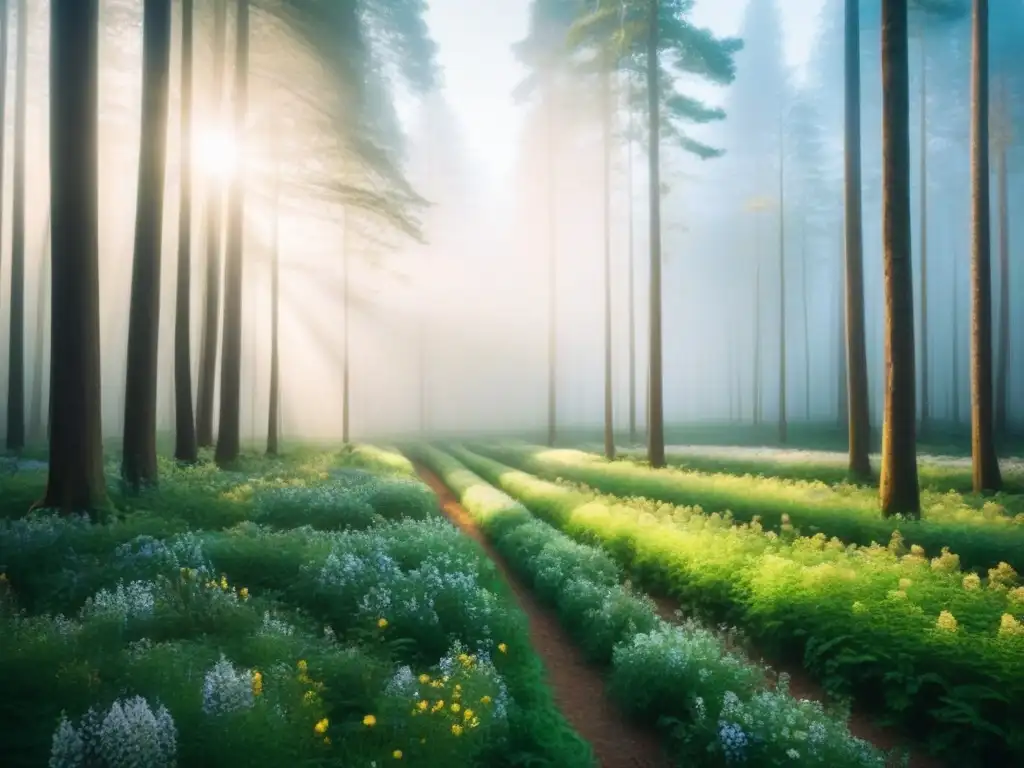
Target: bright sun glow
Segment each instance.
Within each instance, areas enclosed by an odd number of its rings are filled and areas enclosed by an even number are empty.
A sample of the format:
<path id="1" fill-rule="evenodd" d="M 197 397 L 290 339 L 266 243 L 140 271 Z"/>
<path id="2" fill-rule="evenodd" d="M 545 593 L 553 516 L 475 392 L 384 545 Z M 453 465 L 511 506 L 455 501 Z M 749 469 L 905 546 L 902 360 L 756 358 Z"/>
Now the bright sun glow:
<path id="1" fill-rule="evenodd" d="M 222 179 L 227 179 L 234 173 L 237 163 L 237 146 L 231 134 L 223 129 L 206 129 L 199 134 L 197 142 L 197 150 L 196 159 L 200 172 Z"/>

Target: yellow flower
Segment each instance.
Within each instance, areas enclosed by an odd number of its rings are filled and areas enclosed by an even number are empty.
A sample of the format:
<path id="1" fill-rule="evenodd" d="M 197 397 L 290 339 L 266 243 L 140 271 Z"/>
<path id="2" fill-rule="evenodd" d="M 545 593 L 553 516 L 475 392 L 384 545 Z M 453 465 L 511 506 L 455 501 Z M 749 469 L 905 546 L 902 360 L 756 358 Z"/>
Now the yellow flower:
<path id="1" fill-rule="evenodd" d="M 453 724 L 451 727 L 451 731 L 454 736 L 459 736 L 462 734 L 463 730 L 462 726 L 458 724 Z"/>
<path id="2" fill-rule="evenodd" d="M 456 703 L 451 704 L 450 708 L 452 712 L 459 712 L 461 708 L 460 704 Z"/>
<path id="3" fill-rule="evenodd" d="M 426 710 L 428 707 L 428 702 L 425 700 L 421 700 L 417 705 L 418 709 L 422 711 Z"/>
<path id="4" fill-rule="evenodd" d="M 227 580 L 226 575 L 222 574 L 220 582 L 220 586 L 222 590 L 227 590 L 229 585 Z"/>
<path id="5" fill-rule="evenodd" d="M 306 691 L 303 697 L 303 702 L 308 705 L 312 705 L 317 703 L 318 697 L 315 691 L 310 690 Z"/>
<path id="6" fill-rule="evenodd" d="M 304 660 L 298 660 L 297 667 L 300 672 L 304 674 L 307 672 L 308 668 L 307 662 Z"/>
<path id="7" fill-rule="evenodd" d="M 1019 635 L 1024 635 L 1024 624 L 1009 613 L 1004 613 L 1001 617 L 999 632 L 1000 636 Z"/>
<path id="8" fill-rule="evenodd" d="M 487 705 L 491 703 L 491 697 L 487 695 L 483 695 L 485 696 L 481 697 L 480 702 L 484 704 L 485 705 Z"/>
<path id="9" fill-rule="evenodd" d="M 907 578 L 901 578 L 899 581 L 899 590 L 904 591 L 912 585 L 911 579 Z"/>
<path id="10" fill-rule="evenodd" d="M 472 709 L 467 708 L 464 712 L 463 716 L 465 720 L 469 720 L 474 717 L 474 713 Z"/>
<path id="11" fill-rule="evenodd" d="M 421 674 L 418 679 L 421 684 L 426 684 L 430 682 L 430 678 L 429 675 L 425 674 Z"/>
<path id="12" fill-rule="evenodd" d="M 469 726 L 470 728 L 474 728 L 478 727 L 480 722 L 478 718 L 475 717 L 470 721 Z"/>
<path id="13" fill-rule="evenodd" d="M 441 710 L 444 706 L 444 700 L 437 700 L 431 709 L 431 711 L 435 712 Z"/>
<path id="14" fill-rule="evenodd" d="M 239 591 L 239 596 L 243 601 L 248 600 L 249 596 L 249 592 L 248 588 L 244 587 Z"/>
<path id="15" fill-rule="evenodd" d="M 981 582 L 980 578 L 976 573 L 971 573 L 963 577 L 962 585 L 965 590 L 974 590 L 980 588 Z"/>
<path id="16" fill-rule="evenodd" d="M 403 752 L 400 750 L 395 749 L 392 754 L 393 758 L 397 760 L 401 760 L 403 756 Z"/>
<path id="17" fill-rule="evenodd" d="M 380 629 L 384 629 L 388 626 L 388 622 L 387 619 L 382 617 L 378 620 L 377 624 Z"/>
<path id="18" fill-rule="evenodd" d="M 363 725 L 367 727 L 373 727 L 377 721 L 375 716 L 371 714 L 366 714 L 362 721 Z"/>
<path id="19" fill-rule="evenodd" d="M 314 725 L 314 731 L 318 734 L 323 734 L 327 731 L 329 724 L 328 718 L 323 718 Z"/>
<path id="20" fill-rule="evenodd" d="M 254 671 L 252 675 L 252 691 L 255 696 L 261 695 L 263 688 L 263 679 L 262 674 L 258 671 Z"/>
<path id="21" fill-rule="evenodd" d="M 943 610 L 939 615 L 936 622 L 936 627 L 945 631 L 954 632 L 958 630 L 958 623 L 955 617 L 949 611 Z"/>
<path id="22" fill-rule="evenodd" d="M 499 643 L 497 647 L 498 651 L 503 654 L 507 653 L 507 645 L 504 643 Z"/>

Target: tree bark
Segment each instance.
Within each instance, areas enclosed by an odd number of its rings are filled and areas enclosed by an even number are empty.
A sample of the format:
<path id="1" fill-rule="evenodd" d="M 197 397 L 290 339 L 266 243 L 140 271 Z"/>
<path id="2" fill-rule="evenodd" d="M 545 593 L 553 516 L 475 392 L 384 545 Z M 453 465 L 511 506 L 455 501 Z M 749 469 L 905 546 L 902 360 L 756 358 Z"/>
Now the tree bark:
<path id="1" fill-rule="evenodd" d="M 196 410 L 196 432 L 198 445 L 208 447 L 214 445 L 214 408 L 219 336 L 221 279 L 221 255 L 223 216 L 223 189 L 219 179 L 211 178 L 206 181 L 205 242 L 205 289 Z M 218 126 L 223 118 L 223 104 L 224 63 L 226 52 L 226 0 L 214 0 L 214 31 L 211 85 L 213 96 L 213 119 Z"/>
<path id="2" fill-rule="evenodd" d="M 134 491 L 157 482 L 156 437 L 161 255 L 170 64 L 171 16 L 171 0 L 146 0 L 144 5 L 143 42 L 142 120 L 129 326 L 125 397 L 125 417 L 121 477 L 127 488 Z"/>
<path id="3" fill-rule="evenodd" d="M 971 312 L 972 479 L 975 492 L 996 491 L 1001 488 L 1000 470 L 994 441 L 993 401 L 992 319 L 989 137 L 988 0 L 973 0 L 971 159 L 972 195 L 971 236 L 972 253 L 971 260 Z"/>
<path id="4" fill-rule="evenodd" d="M 181 0 L 182 17 L 181 90 L 181 181 L 178 236 L 178 255 L 176 297 L 175 352 L 174 356 L 176 459 L 186 463 L 195 463 L 197 459 L 197 444 L 192 392 L 191 325 L 191 249 L 192 227 L 192 131 L 194 0 Z"/>
<path id="5" fill-rule="evenodd" d="M 546 122 L 547 209 L 548 221 L 548 288 L 549 292 L 548 361 L 548 405 L 547 444 L 553 447 L 557 439 L 557 338 L 558 334 L 557 299 L 557 249 L 556 230 L 557 226 L 556 203 L 557 199 L 556 188 L 555 124 L 553 86 L 549 81 L 545 108 Z"/>
<path id="6" fill-rule="evenodd" d="M 240 416 L 243 290 L 244 208 L 245 202 L 245 163 L 241 159 L 230 184 L 228 204 L 228 224 L 224 281 L 224 307 L 219 426 L 214 458 L 220 467 L 230 466 L 238 459 L 240 448 Z M 248 101 L 249 33 L 249 0 L 237 0 L 236 23 L 236 49 L 234 95 L 234 136 L 240 150 L 244 146 Z M 240 158 L 244 158 L 244 152 L 239 151 Z"/>
<path id="7" fill-rule="evenodd" d="M 927 64 L 925 34 L 922 30 L 920 38 L 921 55 L 920 68 L 920 121 L 919 126 L 920 166 L 919 214 L 920 224 L 920 257 L 921 325 L 920 332 L 921 354 L 921 429 L 922 433 L 928 429 L 931 418 L 929 372 L 930 368 L 928 302 L 928 262 L 927 211 L 928 189 L 927 159 L 928 151 L 927 118 Z"/>
<path id="8" fill-rule="evenodd" d="M 50 220 L 48 215 L 46 224 L 45 245 L 41 252 L 37 280 L 37 297 L 35 327 L 35 346 L 33 356 L 33 383 L 29 420 L 28 439 L 34 443 L 43 441 L 47 437 L 44 420 L 43 411 L 45 360 L 45 341 L 47 300 L 49 296 L 50 266 Z"/>
<path id="9" fill-rule="evenodd" d="M 1008 143 L 1011 133 L 1011 111 L 1004 74 L 1000 79 L 1000 117 L 999 136 L 995 145 L 997 152 L 997 212 L 999 247 L 999 269 L 1000 273 L 999 296 L 999 325 L 996 382 L 995 427 L 997 435 L 1005 435 L 1008 430 L 1008 399 L 1010 343 L 1010 291 L 1011 279 L 1009 257 L 1008 164 L 1007 157 Z"/>
<path id="10" fill-rule="evenodd" d="M 50 49 L 50 158 L 52 263 L 51 272 L 51 428 L 47 489 L 38 507 L 59 509 L 62 514 L 98 510 L 106 505 L 101 426 L 98 218 L 98 0 L 51 0 Z"/>
<path id="11" fill-rule="evenodd" d="M 852 476 L 861 479 L 870 478 L 870 416 L 865 323 L 864 293 L 861 154 L 860 20 L 858 0 L 846 0 L 844 53 L 845 57 L 844 173 L 845 251 L 845 342 L 849 469 Z"/>
<path id="12" fill-rule="evenodd" d="M 612 114 L 613 106 L 611 90 L 611 72 L 606 67 L 601 76 L 603 154 L 602 182 L 603 186 L 603 238 L 604 252 L 603 256 L 604 276 L 604 449 L 606 458 L 610 460 L 615 458 L 613 395 L 612 315 L 611 256 L 611 164 L 612 142 Z"/>
<path id="13" fill-rule="evenodd" d="M 662 349 L 662 287 L 660 151 L 660 103 L 658 73 L 659 17 L 659 0 L 650 0 L 649 36 L 647 50 L 647 78 L 649 133 L 650 268 L 648 420 L 648 460 L 651 466 L 656 468 L 665 467 Z"/>
<path id="14" fill-rule="evenodd" d="M 634 119 L 632 100 L 632 74 L 626 74 L 626 97 L 628 121 L 628 133 L 626 145 L 627 161 L 628 275 L 627 279 L 629 342 L 629 424 L 630 444 L 635 445 L 637 441 L 636 357 L 635 269 L 634 198 L 633 145 Z"/>
<path id="15" fill-rule="evenodd" d="M 908 39 L 907 0 L 882 0 L 882 86 L 883 251 L 885 314 L 884 340 L 885 380 L 880 495 L 883 516 L 898 514 L 920 517 L 920 504 L 916 456 L 916 400 L 910 198 Z"/>
<path id="16" fill-rule="evenodd" d="M 17 0 L 17 42 L 14 115 L 14 161 L 12 191 L 12 221 L 10 299 L 7 420 L 6 449 L 13 451 L 23 450 L 25 442 L 25 368 L 24 363 L 25 329 L 25 298 L 26 158 L 28 12 L 26 0 Z"/>

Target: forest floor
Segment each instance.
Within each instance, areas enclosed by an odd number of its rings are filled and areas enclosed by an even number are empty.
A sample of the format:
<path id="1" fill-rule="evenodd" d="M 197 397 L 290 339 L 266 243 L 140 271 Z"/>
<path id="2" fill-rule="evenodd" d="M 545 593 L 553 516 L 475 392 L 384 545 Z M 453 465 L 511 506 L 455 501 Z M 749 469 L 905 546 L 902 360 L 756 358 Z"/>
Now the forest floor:
<path id="1" fill-rule="evenodd" d="M 443 513 L 468 536 L 477 542 L 495 563 L 528 619 L 532 644 L 546 668 L 555 700 L 566 719 L 580 735 L 590 743 L 599 767 L 608 768 L 667 768 L 670 764 L 663 752 L 656 732 L 627 721 L 618 711 L 605 694 L 605 682 L 600 673 L 585 662 L 582 655 L 561 627 L 553 614 L 538 603 L 530 592 L 512 572 L 479 530 L 468 513 L 438 476 L 420 464 L 416 471 L 438 496 Z"/>
<path id="2" fill-rule="evenodd" d="M 537 602 L 526 587 L 511 573 L 501 557 L 488 542 L 456 497 L 437 475 L 422 465 L 416 465 L 418 474 L 438 496 L 443 513 L 468 536 L 477 541 L 500 570 L 529 621 L 531 637 L 536 652 L 547 668 L 555 699 L 567 720 L 593 746 L 599 765 L 605 768 L 643 768 L 668 764 L 662 754 L 655 733 L 625 720 L 604 694 L 604 680 L 599 672 L 587 664 L 552 614 Z M 942 762 L 910 746 L 898 730 L 880 725 L 866 712 L 854 708 L 847 723 L 851 733 L 885 752 L 897 750 L 908 756 L 907 768 L 942 768 Z M 827 704 L 829 698 L 825 690 L 801 666 L 766 658 L 747 643 L 738 649 L 755 662 L 763 663 L 771 667 L 772 685 L 783 674 L 788 677 L 788 690 L 793 697 Z M 676 600 L 653 595 L 660 617 L 676 624 L 684 618 Z"/>

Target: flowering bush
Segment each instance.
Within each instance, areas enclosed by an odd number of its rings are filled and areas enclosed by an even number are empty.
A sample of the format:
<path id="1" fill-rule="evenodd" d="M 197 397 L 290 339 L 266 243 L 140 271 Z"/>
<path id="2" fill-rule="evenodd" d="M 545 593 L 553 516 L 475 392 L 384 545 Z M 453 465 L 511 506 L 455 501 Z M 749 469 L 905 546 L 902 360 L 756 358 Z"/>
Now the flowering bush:
<path id="1" fill-rule="evenodd" d="M 95 708 L 88 710 L 76 727 L 63 715 L 54 733 L 49 768 L 171 768 L 176 765 L 177 733 L 173 719 L 165 707 L 158 705 L 155 712 L 145 698 L 137 696 L 130 699 L 115 701 L 105 713 Z"/>

